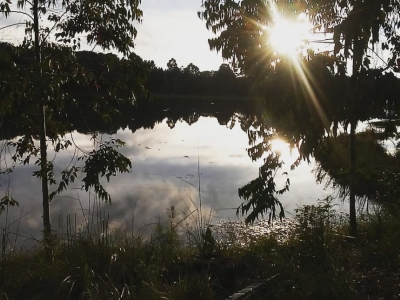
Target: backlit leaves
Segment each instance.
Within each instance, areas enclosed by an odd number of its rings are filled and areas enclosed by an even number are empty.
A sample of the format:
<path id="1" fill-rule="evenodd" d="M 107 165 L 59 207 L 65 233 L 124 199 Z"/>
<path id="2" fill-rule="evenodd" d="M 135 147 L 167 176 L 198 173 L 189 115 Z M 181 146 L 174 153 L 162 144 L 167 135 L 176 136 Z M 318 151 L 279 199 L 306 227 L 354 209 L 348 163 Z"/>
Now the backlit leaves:
<path id="1" fill-rule="evenodd" d="M 12 196 L 6 195 L 4 197 L 0 199 L 0 214 L 6 210 L 7 208 L 8 207 L 19 206 L 18 200 L 17 202 Z"/>
<path id="2" fill-rule="evenodd" d="M 68 44 L 72 42 L 78 34 L 87 33 L 86 39 L 89 44 L 99 45 L 103 49 L 110 49 L 114 48 L 125 55 L 129 54 L 134 45 L 133 41 L 137 34 L 133 22 L 141 22 L 143 13 L 139 8 L 140 0 L 117 1 L 111 0 L 96 1 L 92 0 L 80 1 L 68 1 L 62 3 L 66 13 L 65 18 L 58 20 L 56 37 L 58 41 Z"/>
<path id="3" fill-rule="evenodd" d="M 283 163 L 278 154 L 271 150 L 271 140 L 276 136 L 272 133 L 266 138 L 249 149 L 248 148 L 249 155 L 253 160 L 257 160 L 266 154 L 263 165 L 259 169 L 259 176 L 238 190 L 239 197 L 243 198 L 246 201 L 240 205 L 235 213 L 243 215 L 247 213 L 246 222 L 253 222 L 260 216 L 268 215 L 270 221 L 276 219 L 276 206 L 280 206 L 279 217 L 280 218 L 284 217 L 284 211 L 281 203 L 276 196 L 280 195 L 289 190 L 290 181 L 287 177 L 285 184 L 282 188 L 276 188 L 275 177 L 278 171 L 282 166 Z M 255 131 L 251 131 L 250 136 L 255 134 Z M 256 142 L 253 139 L 253 144 Z"/>
<path id="4" fill-rule="evenodd" d="M 111 197 L 105 190 L 100 182 L 100 177 L 106 177 L 107 181 L 109 181 L 111 176 L 114 176 L 119 173 L 129 172 L 132 166 L 131 161 L 116 150 L 118 148 L 124 145 L 124 144 L 120 139 L 112 139 L 101 144 L 99 149 L 92 151 L 79 159 L 84 160 L 84 166 L 82 171 L 84 172 L 85 176 L 82 180 L 83 183 L 82 188 L 88 191 L 91 187 L 99 198 L 100 199 L 106 201 L 111 201 Z"/>

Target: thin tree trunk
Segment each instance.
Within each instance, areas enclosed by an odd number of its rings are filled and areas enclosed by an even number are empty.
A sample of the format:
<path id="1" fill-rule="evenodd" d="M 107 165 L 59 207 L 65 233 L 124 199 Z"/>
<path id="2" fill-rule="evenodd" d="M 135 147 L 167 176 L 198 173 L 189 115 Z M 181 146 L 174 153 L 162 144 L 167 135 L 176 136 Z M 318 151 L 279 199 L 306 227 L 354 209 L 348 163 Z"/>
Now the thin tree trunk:
<path id="1" fill-rule="evenodd" d="M 355 133 L 356 121 L 354 117 L 353 116 L 350 125 L 350 183 L 349 187 L 350 191 L 350 233 L 352 236 L 356 236 L 357 234 L 356 208 L 355 197 L 355 166 L 356 162 L 355 141 Z"/>
<path id="2" fill-rule="evenodd" d="M 356 211 L 355 186 L 356 164 L 355 137 L 355 133 L 357 122 L 355 115 L 356 110 L 357 94 L 355 91 L 355 87 L 353 86 L 352 98 L 351 109 L 352 114 L 350 117 L 350 143 L 349 147 L 350 153 L 350 177 L 349 183 L 350 197 L 349 201 L 350 206 L 349 211 L 350 209 L 350 233 L 353 237 L 357 235 L 357 226 Z M 352 75 L 356 81 L 357 78 L 358 69 L 353 57 L 352 68 Z"/>
<path id="3" fill-rule="evenodd" d="M 47 171 L 47 155 L 46 132 L 46 121 L 44 97 L 41 95 L 40 102 L 40 110 L 39 114 L 40 118 L 40 149 L 41 169 L 42 193 L 43 215 L 43 232 L 45 244 L 49 245 L 51 234 L 50 209 L 49 200 L 49 196 Z M 39 37 L 39 21 L 38 0 L 34 0 L 33 3 L 34 32 L 34 45 L 35 57 L 37 69 L 37 73 L 41 78 L 41 53 Z"/>

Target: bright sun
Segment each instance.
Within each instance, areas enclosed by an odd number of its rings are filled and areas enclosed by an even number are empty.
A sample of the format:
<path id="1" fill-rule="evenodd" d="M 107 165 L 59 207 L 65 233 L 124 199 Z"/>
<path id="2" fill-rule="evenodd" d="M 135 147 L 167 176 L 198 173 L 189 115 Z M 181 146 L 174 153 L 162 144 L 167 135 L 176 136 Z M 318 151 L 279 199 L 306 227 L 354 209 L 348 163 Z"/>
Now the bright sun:
<path id="1" fill-rule="evenodd" d="M 271 149 L 276 152 L 279 152 L 281 155 L 289 151 L 289 144 L 282 140 L 283 139 L 276 138 L 272 140 L 271 141 Z"/>
<path id="2" fill-rule="evenodd" d="M 270 141 L 271 143 L 271 150 L 278 153 L 279 154 L 281 159 L 286 163 L 290 164 L 292 163 L 298 158 L 299 154 L 298 150 L 296 148 L 292 149 L 291 148 L 288 142 L 280 138 L 275 138 Z"/>
<path id="3" fill-rule="evenodd" d="M 292 22 L 277 18 L 276 18 L 272 27 L 268 30 L 270 34 L 269 39 L 271 44 L 274 48 L 277 53 L 291 56 L 295 56 L 299 51 L 300 47 L 306 44 L 307 40 L 311 35 L 311 25 L 305 17 L 299 17 L 298 21 Z"/>

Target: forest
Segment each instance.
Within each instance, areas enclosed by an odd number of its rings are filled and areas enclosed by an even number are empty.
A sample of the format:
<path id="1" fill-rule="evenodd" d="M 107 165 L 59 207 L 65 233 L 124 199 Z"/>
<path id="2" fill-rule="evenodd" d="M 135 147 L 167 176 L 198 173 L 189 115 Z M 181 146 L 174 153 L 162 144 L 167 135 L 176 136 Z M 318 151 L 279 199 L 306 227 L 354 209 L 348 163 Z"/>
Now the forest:
<path id="1" fill-rule="evenodd" d="M 238 78 L 228 64 L 222 64 L 217 71 L 206 71 L 200 72 L 198 67 L 192 64 L 179 68 L 176 61 L 172 58 L 167 64 L 167 69 L 165 69 L 155 66 L 153 61 L 147 62 L 150 70 L 148 74 L 146 87 L 153 95 L 171 95 L 219 97 L 224 98 L 237 99 L 249 97 L 250 93 L 250 84 L 248 78 L 242 76 Z"/>

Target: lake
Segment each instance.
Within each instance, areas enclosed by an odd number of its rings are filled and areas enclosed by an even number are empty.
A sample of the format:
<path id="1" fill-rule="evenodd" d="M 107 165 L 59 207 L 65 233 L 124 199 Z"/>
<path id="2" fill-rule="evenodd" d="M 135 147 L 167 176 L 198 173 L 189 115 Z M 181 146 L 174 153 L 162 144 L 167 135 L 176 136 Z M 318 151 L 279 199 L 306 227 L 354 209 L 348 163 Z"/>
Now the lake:
<path id="1" fill-rule="evenodd" d="M 101 203 L 101 216 L 109 219 L 111 226 L 133 226 L 135 230 L 146 228 L 147 224 L 156 223 L 167 219 L 167 209 L 174 205 L 178 222 L 199 206 L 199 186 L 203 213 L 214 222 L 224 219 L 237 220 L 236 209 L 242 202 L 238 195 L 238 189 L 258 176 L 258 169 L 261 165 L 261 161 L 252 162 L 245 150 L 249 147 L 247 134 L 241 127 L 242 114 L 234 110 L 222 122 L 219 116 L 219 110 L 215 108 L 215 114 L 200 112 L 190 108 L 190 117 L 183 117 L 168 109 L 163 109 L 165 116 L 157 114 L 157 118 L 143 126 L 114 123 L 112 132 L 99 135 L 104 141 L 112 137 L 122 139 L 126 144 L 121 152 L 132 160 L 132 173 L 118 175 L 104 185 L 112 198 L 112 204 Z M 16 166 L 15 171 L 9 175 L 0 175 L 0 194 L 4 195 L 6 191 L 21 204 L 19 208 L 10 208 L 8 215 L 8 222 L 17 220 L 9 230 L 13 232 L 17 231 L 22 235 L 39 237 L 42 226 L 41 211 L 41 188 L 39 179 L 32 176 L 35 166 Z M 285 163 L 280 173 L 287 172 L 291 182 L 290 191 L 278 197 L 284 206 L 288 217 L 294 213 L 294 209 L 305 204 L 313 204 L 334 192 L 331 188 L 325 189 L 324 184 L 317 184 L 313 172 L 314 162 L 309 163 L 304 162 L 293 171 L 290 167 L 297 157 L 297 153 L 290 153 L 288 145 L 278 141 L 274 145 L 275 150 L 279 150 Z M 80 190 L 81 185 L 79 180 L 51 202 L 51 210 L 53 229 L 59 230 L 67 215 L 71 215 L 80 224 L 92 213 L 99 214 L 99 207 L 92 194 Z M 75 160 L 73 148 L 56 154 L 49 152 L 49 160 L 54 159 L 55 173 L 58 173 Z M 75 131 L 71 133 L 76 144 L 82 149 L 91 150 L 93 146 L 90 135 Z M 287 175 L 277 174 L 277 184 L 283 185 Z M 3 154 L 2 159 L 2 168 L 11 163 L 8 156 Z M 338 203 L 341 209 L 347 210 L 347 204 Z M 142 114 L 138 112 L 130 120 L 138 119 Z M 2 214 L 1 219 L 4 228 L 6 214 Z M 72 137 L 67 133 L 66 138 Z M 120 125 L 121 129 L 115 130 Z"/>

